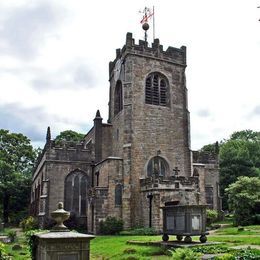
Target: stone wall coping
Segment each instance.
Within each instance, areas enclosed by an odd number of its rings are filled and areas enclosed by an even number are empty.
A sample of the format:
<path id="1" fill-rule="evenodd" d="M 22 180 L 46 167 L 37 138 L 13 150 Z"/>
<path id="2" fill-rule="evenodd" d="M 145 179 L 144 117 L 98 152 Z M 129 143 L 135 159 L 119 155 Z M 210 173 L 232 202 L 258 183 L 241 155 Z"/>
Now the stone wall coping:
<path id="1" fill-rule="evenodd" d="M 205 164 L 203 163 L 193 163 L 193 166 L 200 166 L 205 167 Z"/>
<path id="2" fill-rule="evenodd" d="M 180 204 L 182 205 L 172 205 L 160 207 L 160 208 L 164 209 L 165 208 L 205 208 L 209 205 L 205 204 L 195 205 L 186 205 Z"/>
<path id="3" fill-rule="evenodd" d="M 39 234 L 36 234 L 35 236 L 41 239 L 88 239 L 90 239 L 88 240 L 96 238 L 94 237 L 96 236 L 85 234 L 74 232 L 68 231 L 70 232 L 51 232 Z"/>
<path id="4" fill-rule="evenodd" d="M 120 157 L 116 157 L 110 156 L 101 161 L 95 164 L 95 166 L 97 166 L 105 162 L 105 161 L 112 160 L 122 160 L 124 159 Z"/>

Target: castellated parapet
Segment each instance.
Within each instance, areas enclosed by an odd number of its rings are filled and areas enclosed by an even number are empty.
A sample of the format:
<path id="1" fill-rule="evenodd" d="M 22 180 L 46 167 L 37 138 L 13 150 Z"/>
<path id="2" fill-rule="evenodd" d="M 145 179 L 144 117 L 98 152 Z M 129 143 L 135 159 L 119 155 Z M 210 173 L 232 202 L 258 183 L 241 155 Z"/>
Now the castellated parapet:
<path id="1" fill-rule="evenodd" d="M 165 52 L 163 49 L 163 45 L 161 45 L 159 39 L 154 39 L 154 42 L 153 42 L 151 47 L 148 46 L 148 42 L 142 41 L 144 40 L 139 40 L 139 44 L 135 44 L 135 40 L 132 36 L 132 33 L 127 33 L 126 38 L 126 44 L 124 45 L 122 49 L 116 49 L 116 59 L 113 61 L 109 63 L 109 75 L 111 75 L 111 73 L 114 67 L 116 62 L 119 58 L 124 57 L 131 54 L 145 56 L 152 58 L 157 58 L 155 59 L 167 61 L 171 63 L 174 63 L 175 65 L 186 66 L 186 46 L 181 46 L 181 48 L 177 48 L 169 46 Z"/>

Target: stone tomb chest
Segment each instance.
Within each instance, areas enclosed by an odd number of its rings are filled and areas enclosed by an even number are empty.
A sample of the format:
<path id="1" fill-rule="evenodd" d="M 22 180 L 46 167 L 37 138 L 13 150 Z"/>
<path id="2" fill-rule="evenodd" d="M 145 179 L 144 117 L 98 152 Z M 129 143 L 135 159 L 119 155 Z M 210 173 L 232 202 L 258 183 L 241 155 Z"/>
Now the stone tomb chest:
<path id="1" fill-rule="evenodd" d="M 207 239 L 206 236 L 209 232 L 206 232 L 206 205 L 170 205 L 168 206 L 162 207 L 163 213 L 163 238 L 162 236 L 163 241 L 169 241 L 169 235 L 176 235 L 177 240 L 180 241 L 182 240 L 183 236 L 185 236 L 184 242 L 188 243 L 192 242 L 191 236 L 195 236 L 200 235 L 200 241 L 205 243 Z"/>

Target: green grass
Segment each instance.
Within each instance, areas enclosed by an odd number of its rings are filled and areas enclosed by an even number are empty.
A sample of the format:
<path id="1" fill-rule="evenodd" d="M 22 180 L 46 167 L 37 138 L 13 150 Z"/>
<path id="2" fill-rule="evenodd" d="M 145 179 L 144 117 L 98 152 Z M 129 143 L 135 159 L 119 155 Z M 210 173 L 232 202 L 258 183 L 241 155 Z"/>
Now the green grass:
<path id="1" fill-rule="evenodd" d="M 224 235 L 222 236 L 213 235 L 208 237 L 208 241 L 211 242 L 223 242 L 227 243 L 231 246 L 232 245 L 259 245 L 260 247 L 260 236 L 258 235 L 250 235 L 238 236 L 240 235 L 234 236 L 226 236 Z"/>
<path id="2" fill-rule="evenodd" d="M 91 242 L 90 252 L 92 260 L 97 260 L 101 259 L 105 260 L 109 259 L 136 260 L 134 259 L 146 260 L 150 259 L 152 260 L 171 259 L 171 257 L 167 255 L 168 251 L 162 248 L 153 246 L 143 245 L 133 245 L 126 242 L 130 240 L 148 242 L 157 241 L 161 241 L 161 235 L 157 236 L 96 236 Z M 208 242 L 221 242 L 225 243 L 224 247 L 236 246 L 239 245 L 256 245 L 260 246 L 260 225 L 256 226 L 245 226 L 243 231 L 238 231 L 237 227 L 226 226 L 218 230 L 213 234 L 208 236 Z M 19 233 L 19 236 L 15 242 L 10 244 L 5 244 L 6 252 L 16 260 L 26 260 L 30 259 L 28 248 L 23 233 Z M 18 244 L 22 246 L 22 250 L 17 251 L 13 251 L 12 248 L 14 244 Z M 224 246 L 222 245 L 214 245 L 212 251 L 215 248 L 219 250 Z M 199 241 L 199 237 L 192 237 L 193 241 Z M 175 236 L 170 236 L 170 240 L 175 240 Z"/>
<path id="3" fill-rule="evenodd" d="M 23 235 L 20 235 L 14 242 L 9 244 L 5 244 L 5 249 L 6 253 L 14 259 L 17 260 L 26 260 L 30 259 L 30 255 L 27 244 Z M 19 244 L 22 248 L 21 250 L 13 250 L 12 248 L 15 244 Z"/>
<path id="4" fill-rule="evenodd" d="M 98 236 L 93 240 L 91 242 L 91 259 L 106 259 L 127 259 L 133 257 L 137 259 L 151 259 L 154 257 L 159 260 L 159 255 L 164 255 L 164 250 L 159 247 L 146 246 L 142 245 L 135 245 L 127 244 L 127 241 L 131 240 L 144 241 L 156 241 L 161 240 L 161 236 Z M 133 253 L 127 253 L 131 251 Z"/>
<path id="5" fill-rule="evenodd" d="M 230 226 L 218 229 L 219 230 L 216 230 L 215 234 L 222 235 L 260 235 L 260 225 L 254 225 L 250 226 L 242 227 L 245 229 L 243 230 L 239 230 L 238 227 L 234 227 Z"/>

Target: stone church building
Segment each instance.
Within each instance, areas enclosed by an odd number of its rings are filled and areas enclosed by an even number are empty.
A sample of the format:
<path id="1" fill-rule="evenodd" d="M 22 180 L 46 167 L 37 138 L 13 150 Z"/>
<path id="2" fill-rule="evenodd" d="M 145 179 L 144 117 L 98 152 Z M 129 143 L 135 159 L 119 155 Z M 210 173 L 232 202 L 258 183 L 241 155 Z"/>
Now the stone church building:
<path id="1" fill-rule="evenodd" d="M 157 231 L 162 230 L 162 206 L 174 204 L 208 204 L 209 208 L 220 210 L 221 204 L 218 185 L 219 179 L 218 152 L 209 154 L 198 152 L 192 152 L 190 148 L 190 128 L 185 75 L 186 61 L 186 47 L 176 48 L 170 47 L 165 51 L 157 38 L 153 41 L 151 48 L 145 41 L 135 42 L 131 33 L 127 33 L 126 42 L 122 49 L 116 49 L 116 59 L 109 63 L 109 114 L 107 123 L 103 122 L 100 112 L 96 113 L 93 126 L 85 136 L 82 142 L 76 144 L 69 142 L 56 143 L 51 138 L 50 128 L 48 128 L 45 146 L 33 174 L 33 180 L 31 192 L 31 214 L 38 217 L 41 227 L 47 224 L 51 212 L 57 209 L 57 202 L 64 201 L 65 209 L 73 213 L 81 224 L 85 225 L 88 232 L 98 233 L 100 221 L 105 220 L 109 215 L 123 220 L 125 229 L 137 227 L 154 227 Z"/>

